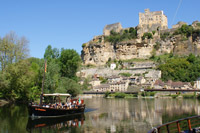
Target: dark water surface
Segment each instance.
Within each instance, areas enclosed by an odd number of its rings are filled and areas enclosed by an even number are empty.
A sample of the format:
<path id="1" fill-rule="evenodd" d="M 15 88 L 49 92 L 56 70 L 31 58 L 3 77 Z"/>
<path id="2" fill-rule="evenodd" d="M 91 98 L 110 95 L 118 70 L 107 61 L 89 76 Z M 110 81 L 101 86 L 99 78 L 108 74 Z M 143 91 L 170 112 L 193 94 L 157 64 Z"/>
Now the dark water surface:
<path id="1" fill-rule="evenodd" d="M 200 102 L 195 99 L 131 99 L 114 99 L 94 98 L 89 99 L 84 99 L 87 107 L 84 114 L 75 115 L 56 119 L 37 119 L 33 120 L 28 117 L 28 111 L 26 105 L 7 105 L 0 108 L 0 133 L 24 133 L 29 132 L 36 133 L 40 132 L 45 133 L 52 133 L 57 132 L 61 133 L 72 132 L 82 132 L 86 133 L 91 132 L 91 133 L 96 132 L 100 133 L 113 132 L 122 132 L 145 133 L 150 130 L 152 126 L 157 126 L 167 122 L 182 118 L 196 115 L 200 115 Z"/>

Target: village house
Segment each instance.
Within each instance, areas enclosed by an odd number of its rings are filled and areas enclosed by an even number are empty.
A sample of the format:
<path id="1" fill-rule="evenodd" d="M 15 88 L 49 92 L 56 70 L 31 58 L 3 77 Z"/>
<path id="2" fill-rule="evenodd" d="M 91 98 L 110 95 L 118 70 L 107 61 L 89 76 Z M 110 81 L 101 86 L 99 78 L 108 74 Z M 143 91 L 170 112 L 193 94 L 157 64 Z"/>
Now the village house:
<path id="1" fill-rule="evenodd" d="M 117 92 L 118 91 L 122 92 L 127 91 L 129 83 L 130 82 L 117 82 L 115 83 L 111 83 L 110 86 L 110 91 Z"/>
<path id="2" fill-rule="evenodd" d="M 156 82 L 155 80 L 154 89 L 179 89 L 184 90 L 193 89 L 192 85 L 188 82 L 179 82 L 181 81 L 174 82 L 170 80 L 166 83 L 162 82 L 161 80 L 157 80 Z"/>
<path id="3" fill-rule="evenodd" d="M 112 75 L 114 76 L 107 77 L 108 83 L 120 82 L 122 78 L 119 76 Z"/>
<path id="4" fill-rule="evenodd" d="M 108 84 L 100 84 L 102 85 L 95 86 L 93 89 L 94 91 L 99 92 L 103 92 L 110 91 L 110 85 Z"/>
<path id="5" fill-rule="evenodd" d="M 97 86 L 101 84 L 101 81 L 97 78 L 92 79 L 89 83 L 89 84 L 93 85 L 91 86 L 93 87 Z"/>

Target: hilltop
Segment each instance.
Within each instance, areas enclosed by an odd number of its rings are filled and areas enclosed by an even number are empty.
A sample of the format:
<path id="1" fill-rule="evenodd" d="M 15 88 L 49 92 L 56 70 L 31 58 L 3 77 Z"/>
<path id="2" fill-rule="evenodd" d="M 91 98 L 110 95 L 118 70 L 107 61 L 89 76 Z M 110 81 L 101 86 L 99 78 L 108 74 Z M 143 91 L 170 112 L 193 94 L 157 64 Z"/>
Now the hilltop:
<path id="1" fill-rule="evenodd" d="M 84 65 L 93 65 L 97 66 L 104 65 L 111 60 L 116 60 L 121 61 L 133 59 L 148 59 L 153 57 L 157 55 L 163 55 L 161 54 L 171 53 L 174 55 L 178 55 L 183 56 L 188 55 L 192 52 L 195 56 L 200 54 L 200 21 L 195 21 L 190 25 L 184 22 L 179 22 L 175 25 L 173 25 L 171 29 L 168 29 L 167 20 L 166 14 L 164 15 L 163 11 L 155 11 L 151 13 L 149 9 L 145 9 L 145 13 L 139 13 L 139 25 L 135 27 L 123 28 L 120 23 L 111 24 L 105 26 L 103 31 L 103 35 L 96 36 L 88 42 L 83 44 L 82 49 L 81 55 Z"/>

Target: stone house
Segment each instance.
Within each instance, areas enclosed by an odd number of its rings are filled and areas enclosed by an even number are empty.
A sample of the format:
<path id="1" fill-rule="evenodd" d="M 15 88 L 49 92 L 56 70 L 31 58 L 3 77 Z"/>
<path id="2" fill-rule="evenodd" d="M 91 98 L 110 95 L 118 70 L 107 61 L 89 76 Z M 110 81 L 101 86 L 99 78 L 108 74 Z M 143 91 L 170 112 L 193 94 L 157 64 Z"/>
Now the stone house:
<path id="1" fill-rule="evenodd" d="M 110 91 L 117 92 L 117 91 L 121 91 L 122 92 L 127 91 L 128 87 L 128 82 L 117 82 L 115 83 L 111 83 L 110 86 Z"/>
<path id="2" fill-rule="evenodd" d="M 154 84 L 154 89 L 163 89 L 165 85 L 165 83 L 160 80 L 156 80 Z"/>
<path id="3" fill-rule="evenodd" d="M 110 24 L 105 26 L 103 30 L 103 33 L 105 36 L 109 36 L 111 31 L 117 32 L 118 33 L 123 29 L 121 25 L 121 23 L 113 23 L 115 24 Z"/>
<path id="4" fill-rule="evenodd" d="M 108 81 L 108 83 L 120 82 L 122 78 L 119 76 L 118 76 L 112 75 L 114 76 L 107 77 Z"/>
<path id="5" fill-rule="evenodd" d="M 97 86 L 101 84 L 101 81 L 99 79 L 95 78 L 93 79 L 88 83 L 92 85 L 92 87 L 93 87 Z"/>
<path id="6" fill-rule="evenodd" d="M 100 84 L 102 85 L 95 86 L 93 89 L 94 91 L 99 92 L 103 92 L 110 91 L 110 84 Z"/>
<path id="7" fill-rule="evenodd" d="M 138 77 L 136 80 L 136 84 L 139 85 L 140 83 L 140 85 L 145 83 L 146 81 L 146 79 L 145 78 L 141 76 L 142 77 Z"/>
<path id="8" fill-rule="evenodd" d="M 189 82 L 179 82 L 181 81 L 174 82 L 170 80 L 166 83 L 165 83 L 160 80 L 156 80 L 154 84 L 154 89 L 180 89 L 185 90 L 183 89 L 187 90 L 185 89 L 189 90 L 187 89 L 193 89 L 193 88 Z"/>

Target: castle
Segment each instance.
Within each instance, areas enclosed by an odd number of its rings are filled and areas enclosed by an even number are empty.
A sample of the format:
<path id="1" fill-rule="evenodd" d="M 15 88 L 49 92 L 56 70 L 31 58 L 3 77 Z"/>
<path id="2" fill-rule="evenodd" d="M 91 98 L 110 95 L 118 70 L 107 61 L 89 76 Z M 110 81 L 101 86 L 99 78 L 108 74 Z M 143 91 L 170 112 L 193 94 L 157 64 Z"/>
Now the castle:
<path id="1" fill-rule="evenodd" d="M 127 28 L 123 28 L 121 24 L 117 23 L 106 25 L 103 30 L 103 35 L 96 36 L 91 40 L 83 45 L 82 46 L 83 48 L 81 53 L 81 57 L 85 65 L 88 64 L 101 66 L 99 65 L 105 65 L 108 60 L 127 60 L 135 58 L 147 59 L 154 54 L 159 55 L 172 52 L 176 54 L 180 54 L 185 55 L 192 53 L 199 54 L 200 48 L 200 42 L 197 38 L 197 41 L 193 42 L 191 38 L 184 41 L 181 36 L 173 35 L 174 31 L 181 27 L 185 22 L 180 22 L 177 24 L 172 26 L 172 29 L 168 29 L 168 23 L 167 16 L 161 11 L 155 11 L 151 12 L 146 8 L 144 13 L 139 13 L 139 22 L 138 26 L 134 27 Z M 107 39 L 114 36 L 110 36 L 111 31 L 119 33 L 117 37 L 125 35 L 131 35 L 130 29 L 136 31 L 136 36 L 134 33 L 134 37 L 115 42 L 109 42 Z M 192 26 L 197 28 L 200 23 L 199 21 L 195 21 Z M 153 37 L 149 38 L 144 36 L 147 31 L 149 36 L 149 34 Z M 164 33 L 166 34 L 164 39 L 162 38 Z"/>
<path id="2" fill-rule="evenodd" d="M 160 11 L 149 12 L 151 11 L 148 9 L 143 10 L 146 12 L 142 13 L 139 13 L 139 21 L 138 30 L 139 36 L 142 35 L 144 34 L 142 33 L 148 32 L 160 30 L 164 30 L 168 29 L 168 20 L 166 14 L 165 16 L 162 10 Z M 106 25 L 103 30 L 103 34 L 104 36 L 108 36 L 110 35 L 110 31 L 112 31 L 112 30 L 118 33 L 122 30 L 123 30 L 123 29 L 120 23 L 113 23 L 115 24 Z"/>
<path id="3" fill-rule="evenodd" d="M 145 12 L 143 13 L 139 13 L 139 25 L 137 26 L 142 27 L 146 30 L 143 32 L 147 32 L 160 29 L 161 30 L 169 29 L 168 28 L 168 22 L 166 14 L 165 16 L 162 10 L 160 11 L 156 11 L 152 12 L 151 13 L 149 9 L 145 9 Z"/>

